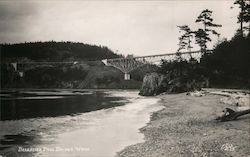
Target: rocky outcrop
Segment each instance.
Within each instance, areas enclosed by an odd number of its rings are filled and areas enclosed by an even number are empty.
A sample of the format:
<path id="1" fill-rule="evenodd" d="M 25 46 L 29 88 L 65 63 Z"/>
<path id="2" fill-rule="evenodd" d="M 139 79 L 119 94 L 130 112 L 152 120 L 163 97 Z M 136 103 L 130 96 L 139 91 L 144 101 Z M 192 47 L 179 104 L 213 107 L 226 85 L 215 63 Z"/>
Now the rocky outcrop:
<path id="1" fill-rule="evenodd" d="M 139 94 L 143 96 L 150 96 L 157 95 L 164 92 L 167 93 L 179 93 L 192 91 L 199 90 L 203 87 L 208 87 L 209 83 L 208 79 L 201 77 L 197 78 L 190 75 L 191 76 L 177 76 L 175 73 L 177 72 L 170 72 L 170 73 L 163 75 L 164 74 L 154 73 L 148 74 L 144 77 L 142 86 Z"/>
<path id="2" fill-rule="evenodd" d="M 143 80 L 143 83 L 139 94 L 143 96 L 149 96 L 156 95 L 162 92 L 159 90 L 161 89 L 161 85 L 164 78 L 164 76 L 160 74 L 156 73 L 149 73 L 151 74 L 146 74 Z"/>

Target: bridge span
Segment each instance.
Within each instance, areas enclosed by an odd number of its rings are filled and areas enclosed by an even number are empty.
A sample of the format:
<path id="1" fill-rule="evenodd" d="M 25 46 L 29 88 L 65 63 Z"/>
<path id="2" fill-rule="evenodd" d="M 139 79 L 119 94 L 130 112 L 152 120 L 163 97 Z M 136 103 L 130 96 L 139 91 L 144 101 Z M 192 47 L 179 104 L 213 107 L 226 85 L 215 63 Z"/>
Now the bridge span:
<path id="1" fill-rule="evenodd" d="M 133 57 L 119 58 L 109 59 L 105 59 L 101 61 L 107 66 L 111 66 L 114 67 L 118 69 L 124 73 L 124 79 L 126 80 L 130 80 L 130 73 L 134 70 L 146 64 L 154 64 L 159 65 L 162 60 L 172 61 L 181 58 L 188 61 L 192 58 L 198 61 L 199 62 L 202 55 L 201 51 L 193 51 L 189 52 L 175 53 L 167 54 L 151 55 L 147 56 Z"/>
<path id="2" fill-rule="evenodd" d="M 122 58 L 106 59 L 102 60 L 102 61 L 106 66 L 110 66 L 114 67 L 118 69 L 124 73 L 124 79 L 126 80 L 130 80 L 130 73 L 134 70 L 144 65 L 148 64 L 152 64 L 159 65 L 162 60 L 173 61 L 178 59 L 181 58 L 188 61 L 192 58 L 198 61 L 199 62 L 202 55 L 201 51 L 193 51 L 189 52 L 176 53 L 166 54 L 152 55 L 136 57 L 131 56 Z M 76 61 L 73 61 L 69 62 L 26 62 L 22 63 L 14 62 L 10 64 L 14 67 L 14 70 L 18 72 L 21 77 L 25 76 L 24 75 L 24 71 L 35 66 L 44 65 L 49 65 L 70 64 L 83 64 L 80 62 Z M 212 50 L 209 50 L 208 53 L 212 53 Z"/>

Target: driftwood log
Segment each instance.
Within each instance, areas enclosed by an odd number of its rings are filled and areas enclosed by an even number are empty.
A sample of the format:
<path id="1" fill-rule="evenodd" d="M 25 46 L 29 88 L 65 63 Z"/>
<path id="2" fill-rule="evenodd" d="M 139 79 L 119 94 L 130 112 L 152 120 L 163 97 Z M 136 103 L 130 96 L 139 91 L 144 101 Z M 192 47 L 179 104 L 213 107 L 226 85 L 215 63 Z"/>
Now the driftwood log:
<path id="1" fill-rule="evenodd" d="M 221 116 L 215 119 L 220 121 L 222 122 L 235 120 L 239 117 L 243 115 L 248 114 L 250 113 L 250 109 L 245 110 L 236 112 L 236 111 L 233 110 L 229 108 L 225 108 L 227 109 L 223 110 L 224 114 Z"/>

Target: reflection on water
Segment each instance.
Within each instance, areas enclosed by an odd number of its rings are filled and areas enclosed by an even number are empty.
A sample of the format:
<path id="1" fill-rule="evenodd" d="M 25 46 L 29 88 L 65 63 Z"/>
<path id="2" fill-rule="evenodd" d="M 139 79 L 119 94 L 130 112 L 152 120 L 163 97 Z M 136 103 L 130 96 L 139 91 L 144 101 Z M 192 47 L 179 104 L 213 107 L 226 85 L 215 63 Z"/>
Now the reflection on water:
<path id="1" fill-rule="evenodd" d="M 27 118 L 44 117 L 53 117 L 65 115 L 69 115 L 73 114 L 93 111 L 105 108 L 108 108 L 119 105 L 123 105 L 120 103 L 115 103 L 122 98 L 116 97 L 108 97 L 105 93 L 96 91 L 91 92 L 81 91 L 26 91 L 6 92 L 6 91 L 1 93 L 1 120 L 10 120 Z"/>
<path id="2" fill-rule="evenodd" d="M 139 128 L 143 127 L 149 120 L 151 113 L 162 108 L 155 103 L 159 100 L 155 98 L 146 98 L 138 96 L 137 92 L 133 91 L 68 91 L 64 91 L 24 91 L 14 92 L 10 91 L 1 93 L 1 109 L 4 109 L 4 120 L 0 121 L 0 155 L 11 156 L 55 156 L 65 156 L 69 157 L 82 156 L 88 157 L 93 156 L 99 157 L 114 156 L 116 152 L 128 145 L 134 144 L 139 142 L 143 142 L 143 135 L 139 133 Z M 21 148 L 25 148 L 34 149 L 30 152 L 17 151 Z M 46 97 L 54 97 L 48 99 Z"/>

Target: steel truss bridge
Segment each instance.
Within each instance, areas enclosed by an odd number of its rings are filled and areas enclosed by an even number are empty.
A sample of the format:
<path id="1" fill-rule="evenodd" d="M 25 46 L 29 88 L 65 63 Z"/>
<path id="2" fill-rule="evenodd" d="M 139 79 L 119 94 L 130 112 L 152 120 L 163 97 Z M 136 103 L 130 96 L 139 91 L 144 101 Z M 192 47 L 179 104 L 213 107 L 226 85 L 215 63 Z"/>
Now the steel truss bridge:
<path id="1" fill-rule="evenodd" d="M 162 60 L 171 61 L 177 60 L 180 58 L 183 60 L 187 60 L 188 62 L 191 58 L 196 60 L 199 62 L 202 55 L 201 51 L 192 51 L 190 52 L 175 53 L 167 54 L 151 55 L 147 56 L 133 57 L 131 56 L 122 58 L 106 59 L 102 60 L 103 63 L 107 66 L 111 66 L 123 72 L 124 74 L 124 79 L 126 80 L 130 80 L 130 73 L 134 70 L 147 64 L 152 64 L 159 65 Z M 24 75 L 24 71 L 31 68 L 31 67 L 45 65 L 58 65 L 63 64 L 61 65 L 68 64 L 83 64 L 83 63 L 76 61 L 72 61 L 74 62 L 23 62 L 25 63 L 16 62 L 10 63 L 19 74 L 22 78 Z M 210 52 L 211 54 L 211 50 L 206 52 Z"/>
<path id="2" fill-rule="evenodd" d="M 146 64 L 154 64 L 159 65 L 162 60 L 171 61 L 172 61 L 176 60 L 180 58 L 184 60 L 190 61 L 191 58 L 196 60 L 199 62 L 202 55 L 201 51 L 193 51 L 189 52 L 177 53 L 165 54 L 153 55 L 137 57 L 128 57 L 124 58 L 106 59 L 101 61 L 107 66 L 111 66 L 114 67 L 118 69 L 124 73 L 124 79 L 126 80 L 130 80 L 130 73 L 134 70 Z M 210 52 L 212 51 L 207 51 Z"/>

